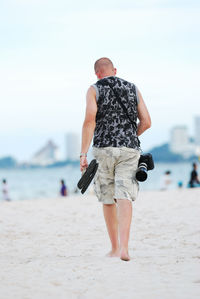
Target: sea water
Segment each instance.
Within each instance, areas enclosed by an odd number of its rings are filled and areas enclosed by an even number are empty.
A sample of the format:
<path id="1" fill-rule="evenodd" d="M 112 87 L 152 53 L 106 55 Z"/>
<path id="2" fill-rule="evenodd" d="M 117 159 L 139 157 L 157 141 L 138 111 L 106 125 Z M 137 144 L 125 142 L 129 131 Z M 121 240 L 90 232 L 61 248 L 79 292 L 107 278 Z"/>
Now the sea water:
<path id="1" fill-rule="evenodd" d="M 8 181 L 9 195 L 12 200 L 19 200 L 43 198 L 51 198 L 59 196 L 60 184 L 60 180 L 64 179 L 68 189 L 69 194 L 73 194 L 76 188 L 77 183 L 81 176 L 81 174 L 78 166 L 74 166 L 70 165 L 70 166 L 51 168 L 18 169 L 0 169 L 0 177 L 1 181 L 4 177 Z M 154 170 L 148 172 L 148 179 L 144 182 L 140 183 L 140 190 L 157 190 L 161 189 L 161 179 L 163 175 L 166 170 L 171 170 L 171 181 L 170 188 L 173 189 L 178 188 L 178 182 L 183 182 L 183 188 L 187 186 L 192 168 L 191 163 L 156 163 Z M 0 199 L 2 199 L 2 192 L 0 189 Z"/>

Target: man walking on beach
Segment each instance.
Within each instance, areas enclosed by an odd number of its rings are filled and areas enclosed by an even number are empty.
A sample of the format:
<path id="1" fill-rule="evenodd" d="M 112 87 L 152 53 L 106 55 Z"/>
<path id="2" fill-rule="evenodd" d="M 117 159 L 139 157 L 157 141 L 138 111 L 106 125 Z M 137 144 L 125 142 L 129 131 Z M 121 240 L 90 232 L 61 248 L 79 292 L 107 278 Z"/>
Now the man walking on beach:
<path id="1" fill-rule="evenodd" d="M 95 179 L 95 191 L 99 201 L 103 203 L 104 216 L 112 248 L 108 255 L 112 257 L 117 256 L 126 261 L 130 260 L 128 249 L 129 236 L 132 217 L 132 202 L 136 199 L 138 191 L 138 184 L 135 178 L 135 173 L 137 168 L 140 155 L 139 149 L 140 145 L 138 137 L 151 126 L 151 119 L 141 94 L 134 84 L 120 78 L 116 77 L 116 71 L 111 60 L 107 58 L 100 58 L 95 63 L 94 67 L 96 75 L 98 79 L 97 83 L 91 86 L 88 90 L 86 98 L 86 113 L 82 131 L 82 144 L 80 158 L 80 168 L 82 172 L 88 166 L 87 157 L 87 153 L 93 137 L 93 154 L 99 164 L 98 170 Z M 137 119 L 139 119 L 139 123 L 137 125 Z"/>

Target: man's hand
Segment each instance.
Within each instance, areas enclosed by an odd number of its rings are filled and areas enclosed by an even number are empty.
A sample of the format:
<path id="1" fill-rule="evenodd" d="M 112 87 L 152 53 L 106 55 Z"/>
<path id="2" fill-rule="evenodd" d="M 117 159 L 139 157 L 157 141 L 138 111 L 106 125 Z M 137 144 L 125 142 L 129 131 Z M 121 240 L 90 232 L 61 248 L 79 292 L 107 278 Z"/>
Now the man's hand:
<path id="1" fill-rule="evenodd" d="M 84 156 L 80 158 L 80 168 L 81 172 L 88 167 L 87 157 L 84 157 Z"/>

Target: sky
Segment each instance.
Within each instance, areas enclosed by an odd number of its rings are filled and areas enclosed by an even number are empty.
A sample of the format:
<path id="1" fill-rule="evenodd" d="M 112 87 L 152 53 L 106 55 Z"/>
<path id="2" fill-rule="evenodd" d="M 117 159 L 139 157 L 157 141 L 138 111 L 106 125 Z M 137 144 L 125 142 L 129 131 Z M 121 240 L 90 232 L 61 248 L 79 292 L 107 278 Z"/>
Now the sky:
<path id="1" fill-rule="evenodd" d="M 187 125 L 191 137 L 194 133 L 194 117 L 200 114 L 200 89 L 199 85 L 200 71 L 200 8 L 199 1 L 157 0 L 104 0 L 100 1 L 36 0 L 1 0 L 0 7 L 0 157 L 11 155 L 22 161 L 27 160 L 51 138 L 60 147 L 63 157 L 65 152 L 65 137 L 67 132 L 72 132 L 80 134 L 85 112 L 85 95 L 90 85 L 96 82 L 93 66 L 97 59 L 105 56 L 110 58 L 117 69 L 117 76 L 135 83 L 141 92 L 152 118 L 152 127 L 141 136 L 141 143 L 144 151 L 168 141 L 171 128 L 177 125 Z"/>

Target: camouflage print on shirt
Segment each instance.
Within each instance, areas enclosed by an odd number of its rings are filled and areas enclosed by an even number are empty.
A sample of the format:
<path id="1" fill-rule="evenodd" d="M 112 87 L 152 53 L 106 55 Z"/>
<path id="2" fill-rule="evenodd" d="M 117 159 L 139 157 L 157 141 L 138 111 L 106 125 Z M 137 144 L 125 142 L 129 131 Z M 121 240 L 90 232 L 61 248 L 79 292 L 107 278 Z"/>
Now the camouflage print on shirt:
<path id="1" fill-rule="evenodd" d="M 95 128 L 93 144 L 94 146 L 99 148 L 104 147 L 126 147 L 130 148 L 139 149 L 140 145 L 140 142 L 137 135 L 137 119 L 138 115 L 137 106 L 138 104 L 137 89 L 135 85 L 123 79 L 119 78 L 115 76 L 109 76 L 111 77 L 106 77 L 96 82 L 93 86 L 96 90 L 97 107 L 96 122 L 96 128 Z M 120 98 L 120 102 L 124 105 L 126 112 L 124 111 L 117 98 Z"/>

